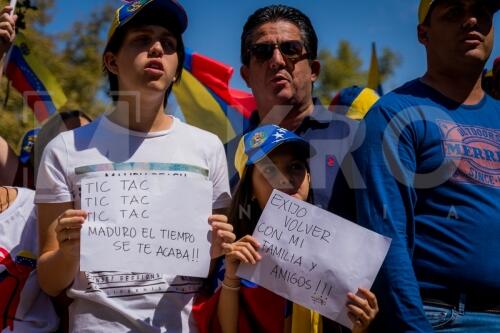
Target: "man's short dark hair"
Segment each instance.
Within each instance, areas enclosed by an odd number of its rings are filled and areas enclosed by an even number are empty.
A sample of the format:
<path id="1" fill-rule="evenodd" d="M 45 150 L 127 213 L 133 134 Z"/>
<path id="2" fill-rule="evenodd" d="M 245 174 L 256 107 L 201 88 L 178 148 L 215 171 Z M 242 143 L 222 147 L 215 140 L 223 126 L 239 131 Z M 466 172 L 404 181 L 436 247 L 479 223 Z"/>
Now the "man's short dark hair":
<path id="1" fill-rule="evenodd" d="M 301 32 L 305 48 L 308 54 L 309 61 L 317 59 L 317 53 L 318 41 L 316 33 L 309 18 L 302 12 L 295 8 L 283 5 L 271 5 L 257 10 L 250 16 L 244 26 L 241 38 L 241 63 L 248 66 L 250 62 L 250 54 L 249 49 L 252 37 L 256 29 L 263 24 L 270 22 L 287 21 L 297 26 Z"/>
<path id="2" fill-rule="evenodd" d="M 169 30 L 175 37 L 177 41 L 177 47 L 178 65 L 175 76 L 178 83 L 180 80 L 183 68 L 183 64 L 185 59 L 185 49 L 181 33 L 174 17 L 165 16 L 164 14 L 160 15 L 151 11 L 144 10 L 135 17 L 123 27 L 118 28 L 109 41 L 103 53 L 110 52 L 116 54 L 122 46 L 125 37 L 128 30 L 135 27 L 139 27 L 147 25 L 155 25 L 162 26 Z M 110 95 L 114 102 L 118 101 L 119 96 L 113 92 L 119 91 L 118 82 L 118 77 L 112 73 L 104 66 L 103 70 L 107 73 L 108 78 Z M 172 89 L 173 83 L 166 92 L 164 103 L 166 106 L 168 97 Z"/>

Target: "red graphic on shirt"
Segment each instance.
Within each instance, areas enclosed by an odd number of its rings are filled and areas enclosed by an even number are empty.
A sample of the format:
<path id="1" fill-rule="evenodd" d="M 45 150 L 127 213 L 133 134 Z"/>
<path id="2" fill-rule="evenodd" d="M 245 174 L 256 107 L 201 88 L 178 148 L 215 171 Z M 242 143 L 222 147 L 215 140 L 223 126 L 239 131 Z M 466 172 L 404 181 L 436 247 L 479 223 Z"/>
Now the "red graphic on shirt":
<path id="1" fill-rule="evenodd" d="M 443 140 L 442 141 L 444 153 L 446 158 L 453 160 L 458 169 L 452 177 L 453 181 L 473 184 L 477 184 L 500 188 L 500 130 L 475 126 L 458 124 L 450 121 L 438 120 L 437 123 L 441 130 Z"/>
<path id="2" fill-rule="evenodd" d="M 0 270 L 4 269 L 0 273 L 0 331 L 8 327 L 12 331 L 14 331 L 14 320 L 20 301 L 21 292 L 31 271 L 33 271 L 36 264 L 35 260 L 27 257 L 17 256 L 15 262 L 12 258 L 9 252 L 0 246 Z"/>
<path id="3" fill-rule="evenodd" d="M 334 167 L 335 165 L 335 157 L 331 155 L 328 155 L 326 158 L 327 163 L 328 167 Z"/>

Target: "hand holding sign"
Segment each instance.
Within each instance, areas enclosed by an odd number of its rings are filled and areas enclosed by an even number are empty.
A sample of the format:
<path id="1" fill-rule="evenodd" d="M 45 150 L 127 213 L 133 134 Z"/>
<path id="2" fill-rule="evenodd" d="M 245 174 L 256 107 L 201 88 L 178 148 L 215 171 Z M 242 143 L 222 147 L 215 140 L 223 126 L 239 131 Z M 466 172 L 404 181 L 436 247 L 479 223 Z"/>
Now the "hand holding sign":
<path id="1" fill-rule="evenodd" d="M 375 317 L 379 310 L 377 300 L 374 294 L 365 288 L 359 288 L 358 290 L 359 296 L 349 292 L 347 296 L 348 300 L 347 307 L 350 310 L 347 314 L 353 325 L 351 329 L 352 333 L 364 333 L 368 331 L 368 327 Z"/>
<path id="2" fill-rule="evenodd" d="M 84 211 L 78 210 L 67 210 L 58 217 L 55 229 L 57 241 L 62 252 L 68 257 L 78 259 L 80 252 L 80 245 L 81 229 L 87 215 Z"/>
<path id="3" fill-rule="evenodd" d="M 225 260 L 225 275 L 230 279 L 237 279 L 236 274 L 237 269 L 240 263 L 255 264 L 263 258 L 258 252 L 261 247 L 260 245 L 254 237 L 249 235 L 246 235 L 236 242 L 229 244 L 226 248 L 227 250 Z"/>
<path id="4" fill-rule="evenodd" d="M 357 291 L 359 287 L 370 288 L 389 248 L 390 240 L 355 224 L 303 201 L 298 200 L 279 191 L 274 190 L 258 222 L 253 235 L 261 245 L 260 254 L 264 258 L 256 265 L 242 264 L 238 270 L 237 275 L 256 283 L 287 299 L 316 311 L 323 315 L 348 327 L 354 327 L 348 316 L 348 309 L 345 305 L 347 293 Z M 373 307 L 365 300 L 350 299 L 354 305 L 361 308 L 359 328 L 371 315 Z"/>
<path id="5" fill-rule="evenodd" d="M 220 257 L 224 254 L 224 247 L 230 244 L 235 240 L 235 236 L 233 232 L 233 226 L 228 223 L 228 218 L 224 215 L 211 215 L 208 220 L 210 225 L 212 226 L 211 239 L 211 243 L 210 254 L 212 259 Z"/>

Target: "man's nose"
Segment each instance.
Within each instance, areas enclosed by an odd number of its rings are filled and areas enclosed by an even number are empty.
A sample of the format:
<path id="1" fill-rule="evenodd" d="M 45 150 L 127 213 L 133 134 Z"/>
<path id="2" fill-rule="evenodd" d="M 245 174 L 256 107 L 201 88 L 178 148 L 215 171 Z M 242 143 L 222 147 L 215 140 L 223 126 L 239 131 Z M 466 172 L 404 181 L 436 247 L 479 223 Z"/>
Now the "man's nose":
<path id="1" fill-rule="evenodd" d="M 286 66 L 286 60 L 277 45 L 275 45 L 272 56 L 269 61 L 270 61 L 270 64 L 271 68 L 276 69 Z"/>

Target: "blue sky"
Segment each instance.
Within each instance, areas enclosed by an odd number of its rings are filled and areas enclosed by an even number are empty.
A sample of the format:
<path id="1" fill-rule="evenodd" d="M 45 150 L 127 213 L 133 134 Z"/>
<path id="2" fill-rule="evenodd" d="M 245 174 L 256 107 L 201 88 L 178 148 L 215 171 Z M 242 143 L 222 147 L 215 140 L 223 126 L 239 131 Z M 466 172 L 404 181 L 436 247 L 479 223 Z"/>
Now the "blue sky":
<path id="1" fill-rule="evenodd" d="M 217 59 L 232 66 L 236 71 L 230 84 L 236 88 L 247 89 L 239 74 L 240 61 L 239 56 L 240 34 L 247 17 L 258 8 L 270 4 L 281 3 L 296 7 L 310 17 L 318 35 L 320 48 L 327 48 L 335 52 L 340 39 L 347 39 L 358 52 L 367 67 L 369 62 L 371 42 L 376 42 L 378 51 L 387 46 L 402 56 L 402 64 L 397 69 L 395 74 L 384 86 L 385 92 L 423 74 L 425 70 L 425 53 L 423 47 L 416 41 L 416 32 L 418 0 L 362 0 L 352 1 L 330 0 L 311 0 L 307 2 L 296 0 L 271 1 L 265 0 L 180 0 L 188 12 L 189 26 L 185 36 L 185 43 L 189 48 Z M 82 20 L 94 9 L 102 5 L 105 0 L 85 0 L 81 1 L 65 0 L 56 0 L 52 23 L 46 27 L 47 32 L 63 31 L 68 29 L 75 20 Z M 492 57 L 500 55 L 500 12 L 495 19 L 495 26 L 497 30 L 496 43 Z M 121 4 L 120 0 L 107 0 L 112 3 Z M 492 59 L 486 65 L 491 68 Z"/>

